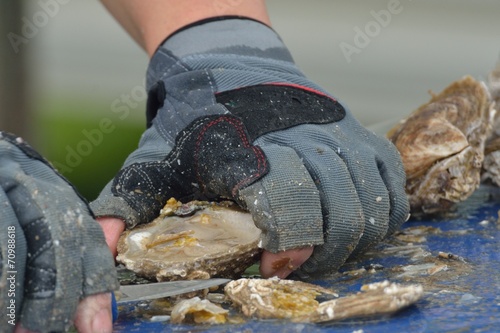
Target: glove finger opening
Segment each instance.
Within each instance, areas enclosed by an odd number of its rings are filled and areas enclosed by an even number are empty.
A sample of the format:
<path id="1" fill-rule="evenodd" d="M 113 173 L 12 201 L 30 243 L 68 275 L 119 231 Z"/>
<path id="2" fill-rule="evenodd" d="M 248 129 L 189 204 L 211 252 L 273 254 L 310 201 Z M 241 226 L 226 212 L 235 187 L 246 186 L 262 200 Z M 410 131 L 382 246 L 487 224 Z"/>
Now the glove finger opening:
<path id="1" fill-rule="evenodd" d="M 116 272 L 114 259 L 106 243 L 104 235 L 102 230 L 98 223 L 92 219 L 84 216 L 83 224 L 85 227 L 79 230 L 81 236 L 83 247 L 82 262 L 83 272 L 83 296 L 92 295 L 118 289 L 119 285 Z"/>
<path id="2" fill-rule="evenodd" d="M 388 140 L 379 136 L 374 133 L 367 130 L 366 134 L 372 142 L 377 152 L 377 157 L 376 161 L 382 180 L 387 188 L 390 202 L 389 221 L 388 229 L 386 236 L 390 235 L 397 231 L 404 222 L 408 219 L 410 210 L 408 198 L 405 190 L 406 184 L 406 177 L 403 164 L 399 153 L 393 144 Z"/>
<path id="3" fill-rule="evenodd" d="M 405 173 L 401 162 L 396 162 L 392 164 L 397 166 L 397 168 L 387 168 L 385 161 L 378 161 L 378 166 L 382 179 L 387 187 L 391 206 L 389 218 L 389 224 L 386 236 L 389 236 L 399 229 L 404 222 L 408 220 L 410 209 L 408 198 L 405 189 Z"/>
<path id="4" fill-rule="evenodd" d="M 349 171 L 350 175 L 363 209 L 365 222 L 363 234 L 353 254 L 355 256 L 383 239 L 387 233 L 389 222 L 390 202 L 388 190 L 381 176 L 377 163 L 373 158 L 374 154 L 361 150 L 352 150 L 343 155 L 342 151 L 340 154 Z"/>
<path id="5" fill-rule="evenodd" d="M 303 159 L 315 182 L 319 189 L 324 217 L 324 231 L 325 243 L 315 248 L 312 256 L 296 273 L 302 280 L 334 272 L 342 265 L 355 248 L 364 230 L 364 219 L 363 210 L 350 175 L 343 161 L 334 151 L 323 145 L 318 145 L 314 147 L 303 147 L 299 150 L 303 153 Z"/>
<path id="6" fill-rule="evenodd" d="M 255 223 L 262 231 L 262 247 L 271 252 L 276 252 L 299 247 L 321 244 L 323 243 L 323 221 L 318 191 L 302 161 L 293 149 L 276 145 L 268 145 L 261 147 L 265 153 L 269 163 L 269 172 L 260 180 L 240 190 L 238 195 L 252 214 Z"/>

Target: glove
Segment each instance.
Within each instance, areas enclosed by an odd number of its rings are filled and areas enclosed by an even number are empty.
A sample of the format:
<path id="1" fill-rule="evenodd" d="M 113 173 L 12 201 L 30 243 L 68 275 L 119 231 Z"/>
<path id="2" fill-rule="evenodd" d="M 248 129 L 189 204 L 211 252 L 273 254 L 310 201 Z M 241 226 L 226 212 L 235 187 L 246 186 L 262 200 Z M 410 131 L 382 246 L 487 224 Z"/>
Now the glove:
<path id="1" fill-rule="evenodd" d="M 405 176 L 399 155 L 390 142 L 363 128 L 352 116 L 344 105 L 310 81 L 299 71 L 279 37 L 271 28 L 253 20 L 236 17 L 224 17 L 201 21 L 179 30 L 165 41 L 153 56 L 147 72 L 148 101 L 147 108 L 147 129 L 141 139 L 138 149 L 129 156 L 122 169 L 91 206 L 98 216 L 110 216 L 125 219 L 128 228 L 154 220 L 168 197 L 175 197 L 182 200 L 229 198 L 250 211 L 256 224 L 262 231 L 261 247 L 272 252 L 312 245 L 316 246 L 312 256 L 296 272 L 300 278 L 307 279 L 333 272 L 353 253 L 360 252 L 396 230 L 407 219 L 409 208 L 404 188 Z"/>
<path id="2" fill-rule="evenodd" d="M 106 245 L 102 231 L 93 216 L 84 199 L 77 194 L 72 186 L 49 165 L 42 157 L 20 138 L 0 131 L 0 227 L 0 259 L 0 306 L 3 320 L 7 320 L 9 325 L 2 324 L 4 328 L 14 330 L 14 324 L 19 321 L 29 330 L 44 332 L 55 331 L 66 331 L 69 327 L 79 301 L 89 295 L 115 290 L 118 286 L 113 259 Z"/>

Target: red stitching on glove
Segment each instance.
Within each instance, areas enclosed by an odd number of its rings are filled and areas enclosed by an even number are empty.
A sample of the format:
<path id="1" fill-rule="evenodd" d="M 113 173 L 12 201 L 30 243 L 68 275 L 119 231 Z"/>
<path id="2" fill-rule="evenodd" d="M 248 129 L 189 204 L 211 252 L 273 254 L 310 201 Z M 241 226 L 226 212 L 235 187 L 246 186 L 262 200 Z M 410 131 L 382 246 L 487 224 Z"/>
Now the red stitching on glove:
<path id="1" fill-rule="evenodd" d="M 258 164 L 257 168 L 259 171 L 255 174 L 248 177 L 244 179 L 235 185 L 231 192 L 234 198 L 235 197 L 236 197 L 238 190 L 249 181 L 254 178 L 259 178 L 262 174 L 263 171 L 266 170 L 267 166 L 267 160 L 263 152 L 260 148 L 256 146 L 252 146 L 252 149 L 257 157 Z"/>
<path id="2" fill-rule="evenodd" d="M 203 186 L 205 186 L 202 179 L 200 177 L 198 170 L 198 154 L 200 149 L 200 145 L 203 140 L 205 134 L 211 127 L 216 125 L 221 122 L 225 121 L 231 125 L 237 130 L 239 137 L 243 144 L 244 148 L 251 148 L 257 158 L 258 163 L 257 166 L 258 172 L 254 174 L 250 175 L 239 182 L 234 187 L 231 192 L 234 198 L 235 197 L 239 188 L 245 184 L 251 179 L 261 176 L 263 171 L 267 168 L 267 161 L 261 149 L 255 146 L 251 145 L 245 132 L 244 126 L 240 121 L 230 117 L 225 116 L 221 116 L 205 125 L 198 135 L 195 145 L 195 153 L 194 157 L 195 163 L 195 172 L 199 183 Z"/>

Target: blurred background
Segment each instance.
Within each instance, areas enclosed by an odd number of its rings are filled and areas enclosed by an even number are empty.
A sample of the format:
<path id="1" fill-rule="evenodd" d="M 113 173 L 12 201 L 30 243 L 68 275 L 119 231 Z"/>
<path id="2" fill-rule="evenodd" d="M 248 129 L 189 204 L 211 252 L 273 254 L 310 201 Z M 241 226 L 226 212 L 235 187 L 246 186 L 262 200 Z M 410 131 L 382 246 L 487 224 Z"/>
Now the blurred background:
<path id="1" fill-rule="evenodd" d="M 53 0 L 1 0 L 0 8 L 0 129 L 14 132 L 24 137 L 56 166 L 91 201 L 110 178 L 117 172 L 126 156 L 134 149 L 145 126 L 145 107 L 144 77 L 149 58 L 109 15 L 99 1 Z M 311 78 L 347 104 L 358 119 L 365 125 L 402 118 L 429 99 L 428 90 L 438 92 L 450 83 L 467 74 L 483 80 L 494 67 L 500 54 L 500 0 L 380 0 L 360 1 L 330 0 L 267 0 L 273 24 L 290 49 L 299 67 Z M 235 0 L 219 0 L 229 4 Z"/>

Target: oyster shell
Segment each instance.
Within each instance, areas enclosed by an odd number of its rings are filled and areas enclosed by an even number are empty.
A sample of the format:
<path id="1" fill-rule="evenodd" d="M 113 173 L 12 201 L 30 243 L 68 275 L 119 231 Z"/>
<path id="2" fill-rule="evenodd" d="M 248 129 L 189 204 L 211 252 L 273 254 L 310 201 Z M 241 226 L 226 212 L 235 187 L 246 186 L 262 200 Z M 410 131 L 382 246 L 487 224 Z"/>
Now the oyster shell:
<path id="1" fill-rule="evenodd" d="M 351 318 L 393 313 L 418 301 L 424 293 L 421 285 L 409 285 L 405 286 L 387 281 L 362 286 L 362 292 L 355 294 L 319 303 L 315 298 L 321 294 L 325 294 L 337 296 L 333 291 L 311 284 L 298 281 L 274 279 L 242 279 L 229 282 L 225 288 L 226 295 L 230 298 L 234 305 L 237 305 L 246 316 L 264 319 L 272 318 L 277 319 L 289 319 L 295 322 L 324 322 Z"/>
<path id="2" fill-rule="evenodd" d="M 172 308 L 171 317 L 171 322 L 175 324 L 193 322 L 199 324 L 222 324 L 226 322 L 229 311 L 213 303 L 206 299 L 201 300 L 198 296 L 193 298 L 182 300 Z"/>
<path id="3" fill-rule="evenodd" d="M 238 308 L 248 317 L 255 317 L 263 319 L 289 319 L 300 318 L 310 315 L 318 307 L 319 303 L 315 298 L 322 294 L 338 296 L 335 292 L 315 285 L 304 282 L 274 278 L 268 279 L 241 279 L 229 282 L 224 289 L 225 293 Z"/>
<path id="4" fill-rule="evenodd" d="M 152 222 L 127 231 L 122 234 L 118 243 L 118 252 L 117 261 L 123 264 L 130 270 L 141 276 L 160 281 L 202 278 L 209 278 L 214 276 L 232 278 L 239 277 L 244 270 L 256 262 L 260 253 L 258 246 L 261 232 L 254 224 L 250 214 L 228 203 L 222 204 L 195 201 L 183 205 L 172 198 L 164 208 L 160 216 Z"/>
<path id="5" fill-rule="evenodd" d="M 488 90 L 484 84 L 475 80 L 469 75 L 449 85 L 439 94 L 433 95 L 430 101 L 420 107 L 407 118 L 388 132 L 387 136 L 395 145 L 401 155 L 407 177 L 406 189 L 409 196 L 410 204 L 413 212 L 421 211 L 425 213 L 434 213 L 448 210 L 453 204 L 465 200 L 476 190 L 480 182 L 480 174 L 484 156 L 484 146 L 490 132 L 494 113 Z"/>
<path id="6" fill-rule="evenodd" d="M 496 117 L 493 126 L 492 134 L 486 143 L 485 153 L 485 157 L 483 165 L 483 171 L 482 180 L 485 181 L 490 180 L 494 185 L 500 186 L 500 111 L 499 113 L 500 105 L 500 60 L 495 69 L 490 73 L 488 86 L 493 99 L 495 103 L 496 113 Z"/>
<path id="7" fill-rule="evenodd" d="M 414 284 L 408 285 L 403 285 L 385 280 L 385 281 L 363 285 L 360 293 L 321 303 L 318 308 L 307 320 L 311 322 L 322 322 L 379 315 L 388 315 L 396 312 L 417 302 L 423 296 L 423 289 L 421 285 Z"/>

